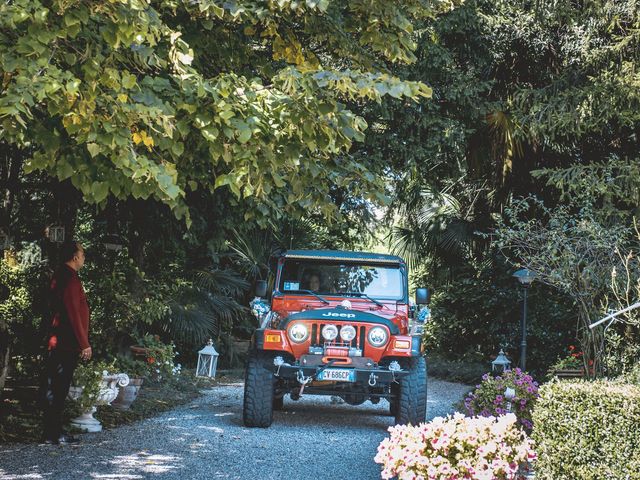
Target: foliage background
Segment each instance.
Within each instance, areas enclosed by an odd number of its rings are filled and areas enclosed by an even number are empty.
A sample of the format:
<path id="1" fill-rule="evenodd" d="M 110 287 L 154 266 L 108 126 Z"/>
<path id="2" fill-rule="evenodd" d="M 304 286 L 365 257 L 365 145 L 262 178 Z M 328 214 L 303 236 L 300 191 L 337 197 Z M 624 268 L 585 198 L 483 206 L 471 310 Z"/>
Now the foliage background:
<path id="1" fill-rule="evenodd" d="M 9 342 L 1 347 L 17 373 L 33 377 L 41 344 L 40 322 L 47 315 L 43 293 L 58 256 L 57 247 L 45 238 L 45 228 L 58 223 L 87 246 L 88 260 L 83 275 L 93 311 L 92 340 L 100 357 L 122 353 L 147 332 L 175 341 L 187 364 L 209 336 L 215 338 L 223 366 L 241 365 L 239 351 L 256 323 L 246 310 L 254 281 L 267 275 L 271 254 L 285 248 L 334 248 L 391 250 L 405 257 L 413 269 L 412 285 L 427 285 L 433 289 L 433 317 L 425 338 L 429 351 L 450 360 L 473 359 L 487 365 L 502 346 L 514 360 L 518 355 L 521 291 L 510 273 L 533 262 L 530 250 L 506 250 L 504 239 L 521 235 L 534 220 L 558 239 L 567 239 L 566 231 L 533 207 L 508 216 L 520 199 L 534 196 L 549 211 L 562 211 L 569 225 L 590 226 L 587 235 L 619 229 L 616 242 L 624 252 L 615 277 L 586 260 L 544 265 L 558 282 L 535 283 L 530 290 L 529 367 L 540 373 L 576 342 L 611 375 L 628 371 L 639 358 L 638 315 L 629 315 L 595 339 L 584 335 L 584 325 L 639 298 L 638 237 L 632 226 L 640 211 L 638 55 L 639 6 L 631 0 L 578 3 L 469 0 L 465 2 L 307 1 L 224 2 L 141 1 L 77 2 L 21 0 L 0 6 L 0 226 L 14 241 L 1 263 L 0 326 Z M 601 285 L 585 310 L 580 297 L 558 286 L 575 263 Z M 104 249 L 106 240 L 116 238 L 123 247 L 119 252 Z"/>

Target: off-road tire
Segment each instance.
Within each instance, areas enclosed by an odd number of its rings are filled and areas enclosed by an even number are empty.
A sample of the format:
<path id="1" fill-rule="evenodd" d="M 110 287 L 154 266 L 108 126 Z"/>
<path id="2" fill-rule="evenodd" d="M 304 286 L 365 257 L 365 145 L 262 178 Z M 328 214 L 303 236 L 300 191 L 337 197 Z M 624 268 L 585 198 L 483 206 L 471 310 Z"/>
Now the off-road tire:
<path id="1" fill-rule="evenodd" d="M 265 428 L 270 426 L 273 419 L 274 387 L 273 374 L 268 368 L 272 359 L 269 355 L 261 351 L 254 350 L 250 353 L 246 363 L 243 408 L 243 421 L 245 426 Z"/>
<path id="2" fill-rule="evenodd" d="M 397 415 L 399 402 L 400 385 L 397 383 L 392 383 L 390 387 L 390 393 L 396 397 L 388 399 L 389 405 L 389 415 L 396 417 L 395 416 Z"/>
<path id="3" fill-rule="evenodd" d="M 427 393 L 427 383 L 426 362 L 424 357 L 416 357 L 409 360 L 409 374 L 401 378 L 399 392 L 398 407 L 395 417 L 395 424 L 409 424 L 416 425 L 426 420 Z"/>

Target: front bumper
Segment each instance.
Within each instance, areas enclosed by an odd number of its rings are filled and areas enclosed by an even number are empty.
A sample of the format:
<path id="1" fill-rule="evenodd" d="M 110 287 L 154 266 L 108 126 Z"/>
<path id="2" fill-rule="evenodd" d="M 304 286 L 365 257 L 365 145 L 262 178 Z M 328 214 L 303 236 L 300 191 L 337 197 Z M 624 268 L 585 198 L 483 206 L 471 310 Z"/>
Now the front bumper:
<path id="1" fill-rule="evenodd" d="M 409 373 L 408 370 L 390 370 L 386 367 L 381 367 L 376 365 L 369 359 L 361 357 L 357 358 L 352 358 L 353 362 L 347 365 L 343 363 L 322 363 L 322 359 L 317 356 L 309 355 L 302 357 L 299 361 L 294 364 L 283 363 L 279 365 L 277 359 L 271 367 L 272 371 L 277 378 L 288 380 L 295 380 L 300 383 L 317 380 L 318 374 L 325 369 L 333 369 L 348 370 L 353 372 L 354 381 L 345 383 L 362 383 L 374 386 L 387 385 L 396 382 L 401 378 Z M 330 382 L 333 380 L 321 380 Z"/>

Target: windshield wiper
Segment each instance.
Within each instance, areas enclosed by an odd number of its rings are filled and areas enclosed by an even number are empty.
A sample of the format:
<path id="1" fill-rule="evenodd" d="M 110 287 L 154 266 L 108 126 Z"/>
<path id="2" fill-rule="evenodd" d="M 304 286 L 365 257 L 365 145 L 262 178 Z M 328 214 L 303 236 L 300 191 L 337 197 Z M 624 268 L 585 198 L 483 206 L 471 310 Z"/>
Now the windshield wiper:
<path id="1" fill-rule="evenodd" d="M 371 301 L 377 305 L 381 307 L 385 307 L 384 306 L 383 304 L 364 293 L 360 292 L 342 292 L 339 294 L 344 295 L 349 295 L 366 298 L 367 299 Z"/>
<path id="2" fill-rule="evenodd" d="M 326 299 L 314 292 L 310 290 L 300 289 L 296 290 L 289 290 L 287 291 L 301 292 L 310 294 L 316 297 L 320 300 L 325 304 L 329 304 L 329 303 Z"/>

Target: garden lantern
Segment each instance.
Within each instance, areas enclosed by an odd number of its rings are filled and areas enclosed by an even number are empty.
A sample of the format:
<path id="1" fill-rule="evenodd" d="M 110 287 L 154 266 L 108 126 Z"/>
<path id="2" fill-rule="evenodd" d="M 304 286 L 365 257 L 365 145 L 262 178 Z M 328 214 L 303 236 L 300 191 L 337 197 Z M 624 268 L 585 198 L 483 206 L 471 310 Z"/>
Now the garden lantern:
<path id="1" fill-rule="evenodd" d="M 197 353 L 199 353 L 196 371 L 196 376 L 215 378 L 218 358 L 219 354 L 213 346 L 212 340 L 210 339 L 205 347 Z"/>
<path id="2" fill-rule="evenodd" d="M 536 277 L 536 273 L 525 268 L 516 271 L 513 275 L 520 283 L 523 287 L 523 311 L 521 319 L 521 336 L 520 369 L 525 372 L 526 363 L 527 335 L 527 290 Z"/>
<path id="3" fill-rule="evenodd" d="M 496 359 L 492 361 L 492 371 L 496 371 L 501 373 L 510 369 L 511 362 L 506 356 L 502 349 L 501 349 Z"/>
<path id="4" fill-rule="evenodd" d="M 65 230 L 64 226 L 56 225 L 50 225 L 47 230 L 47 236 L 50 241 L 56 243 L 63 243 L 65 239 Z"/>

